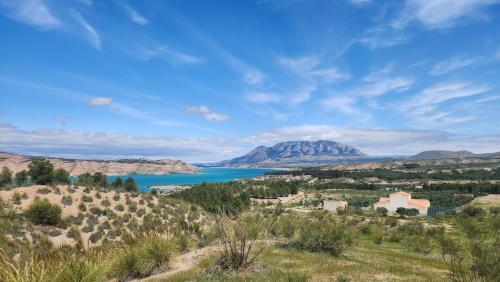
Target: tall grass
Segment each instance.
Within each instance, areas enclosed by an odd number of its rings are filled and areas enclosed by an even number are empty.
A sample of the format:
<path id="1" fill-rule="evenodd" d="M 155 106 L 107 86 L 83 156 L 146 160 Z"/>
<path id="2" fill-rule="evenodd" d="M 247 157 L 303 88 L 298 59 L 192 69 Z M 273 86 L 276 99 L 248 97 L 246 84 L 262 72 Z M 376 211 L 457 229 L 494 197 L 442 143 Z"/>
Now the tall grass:
<path id="1" fill-rule="evenodd" d="M 139 278 L 148 276 L 158 271 L 168 268 L 168 264 L 175 250 L 175 245 L 170 238 L 164 238 L 158 235 L 145 235 L 140 237 L 140 241 L 136 238 L 135 243 L 127 248 L 117 253 L 110 267 L 110 276 L 118 279 L 121 281 L 132 278 Z"/>

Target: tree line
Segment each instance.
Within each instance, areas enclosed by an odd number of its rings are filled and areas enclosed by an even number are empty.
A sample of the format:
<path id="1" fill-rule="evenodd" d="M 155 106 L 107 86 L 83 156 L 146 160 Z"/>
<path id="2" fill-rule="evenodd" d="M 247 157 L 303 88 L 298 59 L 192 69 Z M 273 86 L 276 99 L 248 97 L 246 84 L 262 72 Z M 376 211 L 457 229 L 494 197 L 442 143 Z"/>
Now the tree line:
<path id="1" fill-rule="evenodd" d="M 396 171 L 388 169 L 378 169 L 362 171 L 325 170 L 323 170 L 316 168 L 302 168 L 304 169 L 294 171 L 272 172 L 266 174 L 275 175 L 293 175 L 291 176 L 308 175 L 320 179 L 328 179 L 344 177 L 355 179 L 361 179 L 371 177 L 375 177 L 381 179 L 390 181 L 399 180 L 409 180 L 413 179 L 426 180 L 496 180 L 500 179 L 500 168 L 491 171 L 481 170 L 473 170 L 461 172 L 457 170 L 453 170 L 449 172 L 437 172 L 429 174 L 425 172 L 408 172 Z"/>

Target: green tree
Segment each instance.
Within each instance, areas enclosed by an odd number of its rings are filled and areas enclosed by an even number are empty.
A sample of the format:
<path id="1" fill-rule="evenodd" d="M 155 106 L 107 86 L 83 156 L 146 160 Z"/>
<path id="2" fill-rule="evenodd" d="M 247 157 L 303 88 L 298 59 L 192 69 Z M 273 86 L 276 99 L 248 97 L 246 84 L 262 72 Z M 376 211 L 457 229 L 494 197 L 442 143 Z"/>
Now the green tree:
<path id="1" fill-rule="evenodd" d="M 33 183 L 38 184 L 44 185 L 52 182 L 53 180 L 53 170 L 54 170 L 53 166 L 48 160 L 44 159 L 35 159 L 28 165 L 29 173 L 29 174 Z"/>
<path id="2" fill-rule="evenodd" d="M 53 181 L 56 183 L 60 183 L 65 184 L 70 183 L 70 178 L 69 172 L 61 168 L 57 168 L 59 169 L 55 169 L 53 173 Z"/>
<path id="3" fill-rule="evenodd" d="M 100 172 L 97 172 L 92 176 L 93 180 L 93 184 L 97 187 L 106 187 L 108 186 L 107 177 L 106 175 Z"/>
<path id="4" fill-rule="evenodd" d="M 26 217 L 34 224 L 49 225 L 57 225 L 61 220 L 61 216 L 62 210 L 58 205 L 52 204 L 46 199 L 42 200 L 36 198 L 33 203 L 29 206 L 25 213 Z"/>
<path id="5" fill-rule="evenodd" d="M 136 182 L 133 178 L 129 177 L 125 180 L 124 185 L 124 189 L 129 192 L 136 192 L 138 191 L 138 187 Z"/>
<path id="6" fill-rule="evenodd" d="M 21 186 L 25 185 L 28 181 L 28 174 L 26 170 L 21 170 L 15 174 L 15 182 L 17 186 Z"/>
<path id="7" fill-rule="evenodd" d="M 113 187 L 115 188 L 119 188 L 123 187 L 123 179 L 122 181 L 121 177 L 116 177 L 112 184 Z"/>
<path id="8" fill-rule="evenodd" d="M 8 167 L 4 166 L 1 173 L 0 174 L 0 187 L 10 185 L 12 182 L 12 173 Z"/>

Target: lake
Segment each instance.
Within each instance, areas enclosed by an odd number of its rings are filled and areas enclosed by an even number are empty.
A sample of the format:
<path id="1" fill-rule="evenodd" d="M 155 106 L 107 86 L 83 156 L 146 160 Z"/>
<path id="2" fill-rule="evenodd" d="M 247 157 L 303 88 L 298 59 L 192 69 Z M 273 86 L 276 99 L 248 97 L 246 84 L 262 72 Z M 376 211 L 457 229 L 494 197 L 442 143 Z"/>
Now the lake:
<path id="1" fill-rule="evenodd" d="M 229 182 L 238 179 L 256 177 L 262 175 L 267 172 L 276 171 L 271 169 L 247 168 L 199 168 L 201 174 L 188 174 L 184 173 L 176 174 L 156 175 L 146 174 L 135 174 L 120 176 L 124 181 L 128 175 L 132 177 L 137 181 L 141 191 L 149 191 L 148 187 L 154 185 L 170 185 L 193 184 L 199 184 L 204 182 L 208 183 Z M 117 176 L 109 176 L 107 180 L 111 183 Z"/>

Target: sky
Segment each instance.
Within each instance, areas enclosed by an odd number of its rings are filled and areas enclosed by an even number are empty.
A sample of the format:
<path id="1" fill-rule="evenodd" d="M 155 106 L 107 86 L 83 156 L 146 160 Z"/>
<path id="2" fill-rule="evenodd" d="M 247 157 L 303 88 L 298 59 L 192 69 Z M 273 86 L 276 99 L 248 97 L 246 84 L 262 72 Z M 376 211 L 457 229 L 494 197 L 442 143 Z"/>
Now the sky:
<path id="1" fill-rule="evenodd" d="M 370 155 L 410 155 L 425 150 L 467 150 L 477 153 L 500 151 L 500 0 L 422 0 L 390 1 L 368 0 L 211 0 L 207 1 L 161 0 L 0 0 L 0 151 L 74 158 L 116 159 L 121 158 L 169 158 L 192 162 L 218 161 L 239 156 L 258 146 L 293 140 L 331 140 L 351 145 Z"/>

